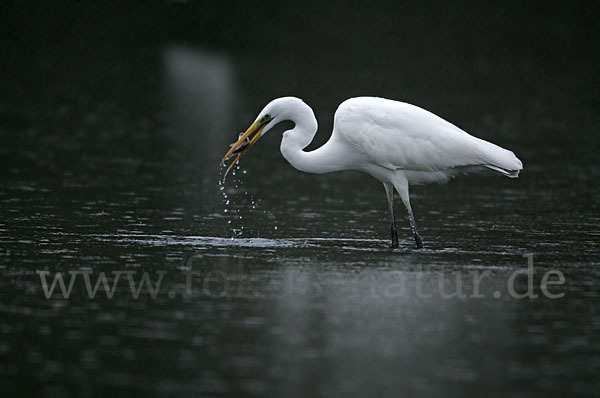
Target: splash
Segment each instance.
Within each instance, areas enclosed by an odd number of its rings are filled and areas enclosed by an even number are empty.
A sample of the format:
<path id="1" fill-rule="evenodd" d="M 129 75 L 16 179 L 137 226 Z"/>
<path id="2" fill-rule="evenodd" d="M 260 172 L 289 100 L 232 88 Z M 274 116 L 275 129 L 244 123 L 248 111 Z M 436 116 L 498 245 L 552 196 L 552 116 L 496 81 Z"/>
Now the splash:
<path id="1" fill-rule="evenodd" d="M 242 208 L 233 206 L 232 198 L 229 197 L 225 183 L 225 178 L 227 175 L 229 168 L 227 169 L 219 180 L 219 189 L 222 195 L 223 211 L 227 218 L 227 223 L 231 231 L 231 240 L 243 237 L 245 228 L 243 224 L 244 217 Z M 247 174 L 247 170 L 243 169 L 237 164 L 232 170 L 231 174 L 233 181 L 233 187 L 234 191 L 242 191 L 243 182 L 236 176 L 240 173 L 243 175 Z M 244 190 L 243 194 L 245 198 L 250 204 L 251 211 L 258 209 L 258 203 L 250 193 L 246 190 Z M 226 165 L 222 165 L 221 171 L 222 175 Z"/>

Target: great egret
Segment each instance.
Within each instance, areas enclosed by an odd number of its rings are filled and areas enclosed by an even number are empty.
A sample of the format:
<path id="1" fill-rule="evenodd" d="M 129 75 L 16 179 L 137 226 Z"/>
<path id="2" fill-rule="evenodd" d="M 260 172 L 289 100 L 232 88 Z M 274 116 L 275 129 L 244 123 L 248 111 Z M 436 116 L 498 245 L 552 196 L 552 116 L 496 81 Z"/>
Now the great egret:
<path id="1" fill-rule="evenodd" d="M 235 160 L 228 166 L 227 173 L 256 142 L 274 126 L 280 122 L 289 120 L 295 123 L 295 127 L 283 133 L 280 149 L 283 156 L 292 166 L 301 171 L 318 174 L 346 170 L 354 170 L 366 172 L 383 183 L 385 189 L 391 221 L 392 248 L 398 246 L 397 229 L 393 204 L 394 188 L 399 194 L 405 206 L 417 249 L 423 247 L 422 239 L 418 233 L 409 198 L 409 184 L 443 183 L 459 174 L 488 169 L 510 178 L 517 178 L 523 163 L 510 151 L 471 135 L 433 113 L 411 104 L 375 97 L 359 97 L 345 100 L 335 112 L 333 133 L 327 143 L 315 150 L 306 153 L 303 149 L 309 145 L 316 134 L 318 125 L 312 109 L 299 98 L 283 97 L 274 100 L 267 104 L 252 124 L 237 140 L 223 158 L 223 163 L 237 153 Z"/>

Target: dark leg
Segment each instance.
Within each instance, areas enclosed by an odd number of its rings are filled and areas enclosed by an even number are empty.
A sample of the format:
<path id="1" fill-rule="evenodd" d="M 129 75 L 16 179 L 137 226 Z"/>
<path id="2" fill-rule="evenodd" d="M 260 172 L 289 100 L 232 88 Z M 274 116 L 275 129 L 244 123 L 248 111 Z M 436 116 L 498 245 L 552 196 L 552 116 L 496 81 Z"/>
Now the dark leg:
<path id="1" fill-rule="evenodd" d="M 398 240 L 397 229 L 395 218 L 394 217 L 391 223 L 391 232 L 392 242 L 391 247 L 394 248 L 399 246 Z"/>
<path id="2" fill-rule="evenodd" d="M 423 248 L 423 245 L 422 240 L 417 230 L 416 222 L 415 221 L 414 216 L 409 206 L 405 209 L 407 210 L 407 214 L 413 235 L 416 244 L 416 248 L 419 249 Z"/>
<path id="3" fill-rule="evenodd" d="M 386 196 L 388 204 L 388 209 L 390 214 L 391 220 L 391 237 L 392 241 L 391 246 L 393 248 L 398 247 L 398 242 L 397 227 L 395 218 L 394 213 L 393 198 L 394 186 L 384 183 L 384 187 L 386 192 Z"/>
<path id="4" fill-rule="evenodd" d="M 416 224 L 410 203 L 408 189 L 408 182 L 404 179 L 400 184 L 396 185 L 396 190 L 398 191 L 405 206 L 410 225 L 416 245 L 416 248 L 419 249 L 423 248 L 423 243 L 421 238 L 417 230 Z"/>

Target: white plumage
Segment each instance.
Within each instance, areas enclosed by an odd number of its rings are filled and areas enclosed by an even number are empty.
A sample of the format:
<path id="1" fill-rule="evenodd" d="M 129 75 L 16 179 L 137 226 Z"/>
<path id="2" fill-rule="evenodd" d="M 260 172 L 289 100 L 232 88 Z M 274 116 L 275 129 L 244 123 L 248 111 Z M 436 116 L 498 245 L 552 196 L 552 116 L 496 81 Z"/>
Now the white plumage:
<path id="1" fill-rule="evenodd" d="M 393 213 L 393 189 L 397 190 L 405 205 L 417 247 L 422 247 L 409 200 L 408 185 L 445 182 L 458 174 L 488 169 L 511 178 L 517 177 L 522 167 L 521 161 L 510 151 L 491 143 L 472 136 L 451 123 L 428 111 L 410 104 L 376 97 L 359 97 L 346 100 L 338 108 L 335 114 L 333 132 L 328 142 L 314 151 L 306 152 L 302 149 L 310 144 L 317 131 L 317 122 L 312 109 L 301 100 L 294 97 L 283 97 L 271 101 L 260 113 L 256 120 L 226 155 L 224 161 L 239 152 L 233 166 L 257 140 L 279 122 L 289 119 L 295 123 L 294 129 L 284 132 L 280 148 L 282 154 L 290 164 L 299 170 L 311 173 L 323 173 L 345 170 L 356 170 L 366 172 L 383 182 L 387 195 L 392 222 L 392 245 L 397 246 L 397 230 Z M 250 135 L 256 132 L 250 142 Z"/>

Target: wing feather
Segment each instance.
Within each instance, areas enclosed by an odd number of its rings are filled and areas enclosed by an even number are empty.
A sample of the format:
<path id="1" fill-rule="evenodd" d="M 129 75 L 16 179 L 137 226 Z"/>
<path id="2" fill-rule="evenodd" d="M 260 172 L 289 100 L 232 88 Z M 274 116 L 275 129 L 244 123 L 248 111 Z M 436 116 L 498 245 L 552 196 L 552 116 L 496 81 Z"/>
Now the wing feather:
<path id="1" fill-rule="evenodd" d="M 513 153 L 496 145 L 472 136 L 451 123 L 432 113 L 419 107 L 406 103 L 373 97 L 356 97 L 343 102 L 337 110 L 334 121 L 334 132 L 359 154 L 364 160 L 389 169 L 399 169 L 415 171 L 434 172 L 468 166 L 488 165 L 510 171 L 522 169 L 522 164 Z"/>

